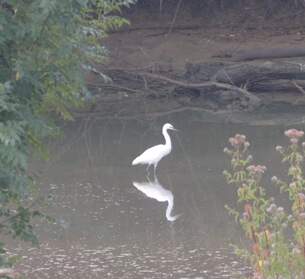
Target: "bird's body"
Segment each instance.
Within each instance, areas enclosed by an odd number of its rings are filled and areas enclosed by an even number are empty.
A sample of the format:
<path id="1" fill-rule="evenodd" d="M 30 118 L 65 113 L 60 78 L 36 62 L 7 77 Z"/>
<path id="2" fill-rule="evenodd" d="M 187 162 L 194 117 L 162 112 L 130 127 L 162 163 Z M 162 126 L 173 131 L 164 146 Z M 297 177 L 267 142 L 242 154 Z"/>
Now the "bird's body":
<path id="1" fill-rule="evenodd" d="M 160 160 L 164 157 L 170 153 L 172 148 L 171 139 L 168 133 L 168 130 L 176 130 L 171 124 L 167 123 L 165 124 L 164 124 L 162 129 L 162 133 L 165 139 L 165 144 L 160 144 L 147 149 L 142 154 L 137 157 L 132 161 L 132 165 L 144 164 L 147 165 L 147 171 L 149 167 L 149 166 L 153 165 L 154 167 L 154 173 L 156 170 L 156 168 Z"/>
<path id="2" fill-rule="evenodd" d="M 172 192 L 164 188 L 159 182 L 157 178 L 156 176 L 153 182 L 149 180 L 146 182 L 133 182 L 133 184 L 137 189 L 143 193 L 148 197 L 156 200 L 160 202 L 166 202 L 168 203 L 166 211 L 166 216 L 167 220 L 172 222 L 176 220 L 180 215 L 178 215 L 172 216 L 171 213 L 173 209 L 174 203 L 174 197 Z"/>
<path id="3" fill-rule="evenodd" d="M 156 163 L 156 164 L 164 157 L 169 154 L 171 150 L 168 146 L 161 144 L 152 147 L 146 150 L 140 155 L 133 160 L 132 165 L 143 164 L 145 164 L 152 165 Z"/>

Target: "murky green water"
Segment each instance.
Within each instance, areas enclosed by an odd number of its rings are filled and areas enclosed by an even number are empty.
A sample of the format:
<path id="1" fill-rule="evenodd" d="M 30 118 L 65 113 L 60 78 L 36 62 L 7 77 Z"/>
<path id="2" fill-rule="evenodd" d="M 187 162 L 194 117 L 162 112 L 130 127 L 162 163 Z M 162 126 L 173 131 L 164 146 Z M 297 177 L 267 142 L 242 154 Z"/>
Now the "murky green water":
<path id="1" fill-rule="evenodd" d="M 165 278 L 238 278 L 249 271 L 233 254 L 228 244 L 241 242 L 241 235 L 238 228 L 224 208 L 225 204 L 233 204 L 235 200 L 234 189 L 225 184 L 222 174 L 223 169 L 228 168 L 228 158 L 223 153 L 223 149 L 227 144 L 227 139 L 236 132 L 243 133 L 250 137 L 252 152 L 258 162 L 268 167 L 266 181 L 275 174 L 280 176 L 283 172 L 279 162 L 279 157 L 274 148 L 276 144 L 283 143 L 285 139 L 282 135 L 285 129 L 284 125 L 270 126 L 251 126 L 244 124 L 232 124 L 191 117 L 187 113 L 156 120 L 138 121 L 134 120 L 107 120 L 92 118 L 72 123 L 65 127 L 65 137 L 55 142 L 51 142 L 52 160 L 48 163 L 34 163 L 42 174 L 43 195 L 50 196 L 51 205 L 47 212 L 56 218 L 57 224 L 39 226 L 38 231 L 42 243 L 40 248 L 18 247 L 17 249 L 24 257 L 18 268 L 30 278 Z M 131 166 L 132 159 L 148 147 L 162 142 L 161 127 L 164 122 L 169 122 L 179 129 L 179 133 L 172 133 L 173 149 L 172 153 L 160 162 L 157 172 L 157 180 L 147 180 L 145 167 Z M 144 187 L 156 187 L 159 197 L 146 197 Z M 269 192 L 277 197 L 279 193 L 271 186 Z M 172 209 L 168 215 L 166 211 L 170 199 Z M 169 216 L 181 215 L 174 221 L 169 221 Z"/>

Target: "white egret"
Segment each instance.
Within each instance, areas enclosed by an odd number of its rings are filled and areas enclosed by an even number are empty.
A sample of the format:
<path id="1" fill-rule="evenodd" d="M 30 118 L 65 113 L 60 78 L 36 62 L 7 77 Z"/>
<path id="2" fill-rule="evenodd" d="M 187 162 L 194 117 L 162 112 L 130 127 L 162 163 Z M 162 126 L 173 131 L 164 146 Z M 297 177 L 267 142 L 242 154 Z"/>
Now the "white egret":
<path id="1" fill-rule="evenodd" d="M 165 139 L 165 144 L 160 144 L 152 147 L 146 150 L 132 161 L 132 165 L 145 164 L 147 164 L 147 172 L 149 168 L 152 164 L 154 167 L 154 173 L 156 176 L 156 168 L 160 160 L 171 152 L 172 146 L 171 139 L 168 133 L 168 130 L 173 130 L 178 131 L 171 124 L 167 123 L 165 124 L 164 124 L 162 129 L 162 133 Z"/>
<path id="2" fill-rule="evenodd" d="M 154 181 L 150 181 L 149 178 L 147 182 L 133 182 L 134 187 L 135 187 L 140 191 L 150 198 L 155 199 L 160 202 L 167 202 L 168 204 L 166 211 L 166 216 L 167 220 L 172 222 L 179 218 L 180 215 L 178 215 L 172 216 L 171 214 L 174 204 L 174 197 L 172 192 L 164 188 L 159 182 L 156 176 L 155 175 Z"/>

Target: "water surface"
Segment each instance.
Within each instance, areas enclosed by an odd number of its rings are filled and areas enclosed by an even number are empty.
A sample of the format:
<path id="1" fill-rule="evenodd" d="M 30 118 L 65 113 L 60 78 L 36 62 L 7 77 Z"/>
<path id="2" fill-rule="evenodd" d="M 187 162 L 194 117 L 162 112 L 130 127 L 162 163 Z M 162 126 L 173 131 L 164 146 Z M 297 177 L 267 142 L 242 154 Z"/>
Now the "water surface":
<path id="1" fill-rule="evenodd" d="M 234 188 L 225 184 L 222 174 L 222 170 L 229 167 L 229 161 L 223 151 L 229 137 L 237 132 L 246 134 L 250 138 L 252 153 L 259 163 L 267 165 L 266 181 L 274 174 L 279 175 L 284 172 L 279 163 L 279 156 L 274 149 L 275 145 L 284 142 L 283 132 L 286 127 L 282 125 L 261 125 L 235 124 L 209 121 L 183 113 L 155 120 L 118 120 L 90 118 L 74 122 L 64 127 L 65 136 L 55 142 L 50 142 L 52 160 L 47 163 L 36 162 L 35 166 L 42 174 L 41 183 L 44 197 L 49 196 L 51 204 L 47 213 L 56 218 L 56 225 L 42 225 L 37 229 L 42 244 L 40 248 L 30 248 L 24 245 L 16 248 L 24 257 L 18 268 L 30 278 L 198 278 L 238 278 L 248 272 L 248 267 L 233 255 L 230 243 L 239 243 L 243 240 L 239 229 L 224 208 L 225 204 L 234 205 L 235 199 Z M 172 153 L 161 161 L 157 170 L 157 181 L 159 185 L 159 197 L 151 197 L 133 183 L 152 183 L 146 176 L 145 167 L 131 166 L 132 159 L 148 147 L 162 142 L 161 127 L 165 122 L 169 122 L 179 129 L 180 133 L 172 133 L 173 147 Z M 274 196 L 279 197 L 277 189 L 270 187 L 266 190 Z M 165 214 L 170 199 L 172 199 L 172 207 L 170 215 Z M 170 221 L 168 216 L 180 215 L 175 221 Z"/>

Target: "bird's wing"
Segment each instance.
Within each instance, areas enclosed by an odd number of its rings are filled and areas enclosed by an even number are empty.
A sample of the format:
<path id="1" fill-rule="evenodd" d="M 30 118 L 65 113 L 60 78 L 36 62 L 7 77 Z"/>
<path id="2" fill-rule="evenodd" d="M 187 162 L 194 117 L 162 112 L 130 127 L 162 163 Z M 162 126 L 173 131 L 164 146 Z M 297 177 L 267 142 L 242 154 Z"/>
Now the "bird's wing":
<path id="1" fill-rule="evenodd" d="M 160 202 L 163 202 L 168 200 L 168 193 L 169 191 L 165 189 L 160 185 L 158 185 L 151 183 L 141 182 L 143 183 L 137 182 L 133 182 L 133 184 L 137 189 L 143 193 L 148 197 L 155 199 Z"/>
<path id="2" fill-rule="evenodd" d="M 142 154 L 135 158 L 133 162 L 137 164 L 141 164 L 142 163 L 146 164 L 151 162 L 152 161 L 153 161 L 160 156 L 160 153 L 164 147 L 165 146 L 161 144 L 152 147 L 144 151 Z"/>
<path id="3" fill-rule="evenodd" d="M 164 146 L 165 145 L 159 144 L 161 145 L 157 145 L 149 148 L 142 153 L 141 156 L 144 155 L 146 156 L 149 155 L 159 154 L 157 153 L 161 151 Z"/>

